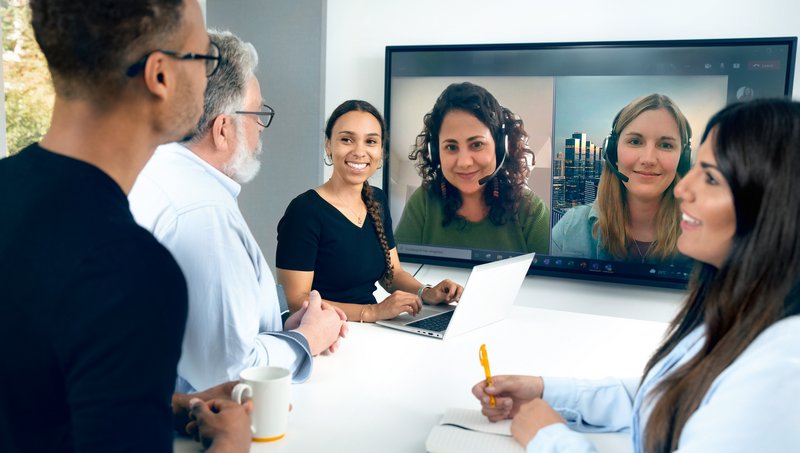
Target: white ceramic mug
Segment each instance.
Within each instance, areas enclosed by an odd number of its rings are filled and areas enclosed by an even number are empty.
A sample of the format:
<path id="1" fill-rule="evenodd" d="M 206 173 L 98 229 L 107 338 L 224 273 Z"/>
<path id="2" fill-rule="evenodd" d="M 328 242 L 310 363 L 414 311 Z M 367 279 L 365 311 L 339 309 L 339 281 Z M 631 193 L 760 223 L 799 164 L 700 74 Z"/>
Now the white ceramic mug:
<path id="1" fill-rule="evenodd" d="M 232 392 L 232 399 L 240 404 L 248 399 L 252 399 L 254 408 L 251 417 L 251 429 L 254 442 L 269 442 L 279 440 L 285 436 L 287 428 L 290 403 L 291 379 L 291 374 L 288 369 L 274 366 L 263 366 L 245 369 L 240 374 L 240 383 L 235 386 Z"/>

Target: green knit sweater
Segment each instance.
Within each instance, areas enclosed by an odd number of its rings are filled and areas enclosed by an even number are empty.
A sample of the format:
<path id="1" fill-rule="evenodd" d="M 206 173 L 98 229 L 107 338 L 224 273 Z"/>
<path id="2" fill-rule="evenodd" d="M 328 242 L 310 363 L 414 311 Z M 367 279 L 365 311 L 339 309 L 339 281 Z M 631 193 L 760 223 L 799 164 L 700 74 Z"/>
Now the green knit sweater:
<path id="1" fill-rule="evenodd" d="M 495 225 L 487 218 L 477 222 L 472 222 L 461 219 L 456 219 L 446 226 L 442 226 L 444 216 L 442 200 L 420 186 L 412 195 L 405 207 L 395 233 L 395 238 L 399 243 L 434 245 L 503 251 L 510 251 L 526 253 L 533 252 L 547 254 L 549 249 L 549 210 L 543 201 L 527 188 L 523 193 L 524 199 L 520 205 L 518 220 L 511 220 L 502 225 Z"/>

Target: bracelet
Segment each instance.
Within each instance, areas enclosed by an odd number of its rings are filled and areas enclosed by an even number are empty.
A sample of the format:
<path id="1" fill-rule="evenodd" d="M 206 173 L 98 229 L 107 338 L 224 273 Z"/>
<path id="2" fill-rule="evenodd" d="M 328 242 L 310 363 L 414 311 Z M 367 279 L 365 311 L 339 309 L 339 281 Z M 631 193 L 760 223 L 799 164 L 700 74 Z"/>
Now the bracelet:
<path id="1" fill-rule="evenodd" d="M 362 323 L 363 323 L 363 315 L 364 311 L 367 307 L 366 303 L 362 308 L 360 312 L 360 317 L 359 322 Z"/>
<path id="2" fill-rule="evenodd" d="M 421 302 L 423 303 L 425 302 L 422 295 L 425 289 L 430 288 L 432 288 L 432 285 L 428 284 L 425 284 L 419 288 L 417 292 L 417 295 Z"/>

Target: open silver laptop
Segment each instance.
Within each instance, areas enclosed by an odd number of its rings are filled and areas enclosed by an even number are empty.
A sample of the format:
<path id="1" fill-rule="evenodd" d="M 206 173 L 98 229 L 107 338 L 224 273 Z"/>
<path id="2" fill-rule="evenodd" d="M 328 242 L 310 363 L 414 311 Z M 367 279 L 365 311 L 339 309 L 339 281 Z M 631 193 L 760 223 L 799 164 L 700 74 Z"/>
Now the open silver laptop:
<path id="1" fill-rule="evenodd" d="M 459 302 L 455 305 L 425 305 L 415 318 L 406 313 L 393 319 L 376 322 L 380 325 L 426 336 L 443 339 L 450 338 L 504 319 L 515 299 L 535 255 L 533 253 L 475 266 L 470 273 Z"/>

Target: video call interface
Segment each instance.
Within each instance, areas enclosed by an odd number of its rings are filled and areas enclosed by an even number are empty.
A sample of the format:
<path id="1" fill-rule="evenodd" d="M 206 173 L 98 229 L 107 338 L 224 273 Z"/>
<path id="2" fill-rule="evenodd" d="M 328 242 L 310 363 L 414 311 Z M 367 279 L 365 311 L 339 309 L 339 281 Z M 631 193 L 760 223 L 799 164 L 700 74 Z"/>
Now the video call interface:
<path id="1" fill-rule="evenodd" d="M 387 47 L 385 108 L 390 136 L 388 161 L 383 186 L 389 197 L 389 205 L 395 228 L 411 195 L 421 186 L 421 177 L 409 155 L 423 127 L 423 116 L 431 110 L 438 96 L 448 85 L 467 81 L 486 88 L 497 100 L 523 120 L 529 146 L 535 156 L 535 164 L 530 166 L 528 186 L 547 206 L 551 231 L 571 208 L 594 204 L 604 164 L 604 141 L 611 131 L 614 116 L 633 99 L 654 93 L 666 95 L 679 107 L 692 128 L 691 149 L 695 155 L 708 119 L 727 104 L 763 97 L 781 97 L 791 94 L 796 39 L 783 40 L 719 40 L 711 42 L 622 43 L 547 45 Z M 646 263 L 636 260 L 604 260 L 589 256 L 559 256 L 551 253 L 552 246 L 546 251 L 538 251 L 532 270 L 544 273 L 567 274 L 588 278 L 630 279 L 659 286 L 683 286 L 691 273 L 692 262 Z M 407 243 L 397 240 L 401 258 L 411 261 L 468 265 L 498 260 L 530 251 L 498 248 L 449 247 L 433 243 Z"/>

